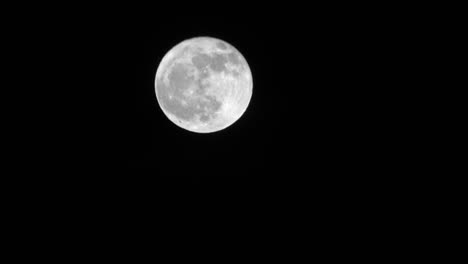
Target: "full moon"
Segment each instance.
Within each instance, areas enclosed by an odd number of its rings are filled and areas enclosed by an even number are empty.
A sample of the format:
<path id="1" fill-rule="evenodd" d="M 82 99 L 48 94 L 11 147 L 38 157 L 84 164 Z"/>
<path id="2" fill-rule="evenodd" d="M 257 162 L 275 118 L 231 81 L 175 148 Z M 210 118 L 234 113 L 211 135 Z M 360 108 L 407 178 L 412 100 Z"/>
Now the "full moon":
<path id="1" fill-rule="evenodd" d="M 240 118 L 248 107 L 252 94 L 253 85 L 251 71 L 245 59 L 239 51 L 227 42 L 219 39 L 208 37 L 196 37 L 181 42 L 167 52 L 158 66 L 155 82 L 155 88 L 158 104 L 168 119 L 178 126 L 189 131 L 199 133 L 209 133 L 222 130 L 230 126 Z"/>

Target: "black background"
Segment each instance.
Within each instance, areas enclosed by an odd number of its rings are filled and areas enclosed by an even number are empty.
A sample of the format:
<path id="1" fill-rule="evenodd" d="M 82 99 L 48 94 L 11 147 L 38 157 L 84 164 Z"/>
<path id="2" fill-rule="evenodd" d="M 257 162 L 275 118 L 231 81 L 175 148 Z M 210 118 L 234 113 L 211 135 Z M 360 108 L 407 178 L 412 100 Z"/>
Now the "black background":
<path id="1" fill-rule="evenodd" d="M 24 130 L 28 158 L 40 167 L 59 173 L 83 174 L 98 186 L 113 185 L 136 192 L 141 188 L 149 192 L 153 188 L 185 186 L 194 191 L 209 190 L 223 193 L 225 189 L 246 191 L 256 193 L 260 190 L 280 191 L 310 188 L 318 191 L 350 194 L 349 185 L 359 189 L 376 179 L 375 175 L 386 173 L 385 160 L 379 151 L 383 145 L 391 144 L 392 137 L 387 134 L 392 128 L 382 121 L 387 115 L 392 77 L 388 70 L 397 56 L 398 41 L 391 37 L 393 33 L 384 17 L 384 11 L 366 12 L 349 12 L 347 7 L 278 8 L 262 12 L 204 12 L 153 13 L 151 9 L 114 6 L 86 9 L 68 7 L 54 15 L 23 21 L 22 30 L 16 31 L 23 57 L 23 64 L 31 68 L 38 87 L 27 100 L 33 110 L 26 113 L 30 130 Z M 189 133 L 171 123 L 161 111 L 155 98 L 154 81 L 157 68 L 164 55 L 179 42 L 196 36 L 209 36 L 222 39 L 232 44 L 244 55 L 252 71 L 254 86 L 250 105 L 240 120 L 228 128 L 215 133 L 205 134 Z"/>
<path id="2" fill-rule="evenodd" d="M 21 95 L 20 118 L 16 118 L 15 146 L 10 156 L 17 158 L 13 165 L 19 194 L 16 199 L 25 199 L 30 208 L 41 208 L 39 215 L 48 210 L 86 221 L 91 217 L 104 229 L 125 222 L 139 232 L 153 232 L 152 223 L 160 221 L 191 232 L 207 225 L 221 225 L 227 219 L 239 222 L 230 232 L 242 232 L 242 226 L 249 226 L 268 237 L 273 235 L 268 231 L 280 222 L 292 229 L 302 223 L 307 227 L 310 215 L 323 226 L 343 227 L 342 219 L 346 218 L 346 226 L 378 219 L 385 214 L 379 210 L 392 201 L 392 187 L 401 183 L 392 176 L 399 172 L 397 163 L 407 162 L 398 146 L 398 136 L 406 131 L 392 127 L 392 116 L 398 107 L 392 97 L 402 95 L 395 77 L 401 74 L 398 49 L 407 43 L 392 37 L 395 32 L 383 9 L 376 7 L 371 13 L 358 6 L 324 6 L 246 10 L 183 12 L 171 12 L 159 7 L 138 8 L 106 6 L 92 8 L 66 7 L 47 16 L 33 15 L 19 21 L 20 29 L 14 31 L 15 61 L 29 74 L 17 76 L 15 84 Z M 159 107 L 155 96 L 154 83 L 157 68 L 164 55 L 180 41 L 199 36 L 208 36 L 223 39 L 237 48 L 247 60 L 253 75 L 253 95 L 246 113 L 233 125 L 217 133 L 199 134 L 185 131 L 168 120 Z M 206 216 L 213 213 L 218 215 L 204 222 Z M 26 93 L 25 86 L 34 88 Z"/>
<path id="3" fill-rule="evenodd" d="M 258 5 L 229 2 L 213 4 L 196 1 L 197 9 L 178 2 L 176 7 L 165 7 L 156 2 L 148 6 L 121 4 L 21 4 L 13 10 L 6 8 L 1 19 L 6 28 L 2 33 L 7 70 L 3 77 L 12 81 L 2 87 L 6 118 L 2 122 L 4 154 L 1 190 L 6 208 L 5 219 L 11 222 L 5 228 L 14 232 L 10 245 L 30 244 L 40 254 L 56 256 L 60 251 L 68 257 L 83 256 L 87 253 L 134 258 L 155 251 L 174 252 L 173 256 L 220 252 L 229 257 L 244 253 L 277 259 L 305 255 L 314 258 L 317 251 L 332 257 L 368 256 L 369 252 L 412 250 L 421 238 L 431 241 L 425 213 L 423 218 L 413 217 L 439 203 L 437 188 L 424 186 L 430 181 L 421 168 L 432 168 L 431 160 L 420 154 L 432 155 L 433 145 L 425 129 L 416 129 L 428 108 L 419 106 L 418 101 L 436 105 L 437 100 L 426 100 L 419 88 L 421 79 L 433 80 L 422 66 L 431 67 L 432 49 L 426 43 L 435 43 L 432 33 L 438 24 L 428 25 L 413 14 L 435 14 L 404 6 L 341 4 L 299 6 L 288 3 Z M 177 43 L 196 36 L 209 36 L 223 39 L 236 47 L 248 61 L 253 77 L 253 95 L 246 113 L 233 125 L 217 133 L 197 134 L 183 130 L 168 120 L 159 108 L 154 91 L 154 78 L 161 59 Z M 418 40 L 426 27 L 429 37 Z M 196 252 L 183 251 L 183 246 Z"/>

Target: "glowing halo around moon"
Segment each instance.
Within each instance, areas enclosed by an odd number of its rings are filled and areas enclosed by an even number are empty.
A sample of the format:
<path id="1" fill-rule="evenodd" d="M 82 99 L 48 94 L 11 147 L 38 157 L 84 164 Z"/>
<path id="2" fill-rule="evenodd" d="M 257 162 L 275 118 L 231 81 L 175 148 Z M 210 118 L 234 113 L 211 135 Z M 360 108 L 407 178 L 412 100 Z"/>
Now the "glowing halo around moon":
<path id="1" fill-rule="evenodd" d="M 252 94 L 253 85 L 251 71 L 245 59 L 239 51 L 227 42 L 219 39 L 208 37 L 197 37 L 183 41 L 172 48 L 163 58 L 158 67 L 155 82 L 156 96 L 160 107 L 169 120 L 178 126 L 186 130 L 199 133 L 209 133 L 222 130 L 232 125 L 243 115 L 249 104 Z"/>

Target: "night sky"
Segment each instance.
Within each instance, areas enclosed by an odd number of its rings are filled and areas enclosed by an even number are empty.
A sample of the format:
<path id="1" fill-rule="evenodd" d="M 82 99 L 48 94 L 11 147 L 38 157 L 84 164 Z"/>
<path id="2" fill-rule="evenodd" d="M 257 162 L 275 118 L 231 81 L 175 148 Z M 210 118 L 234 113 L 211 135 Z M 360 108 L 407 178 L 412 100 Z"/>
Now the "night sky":
<path id="1" fill-rule="evenodd" d="M 26 127 L 18 134 L 24 147 L 16 147 L 12 156 L 21 158 L 18 167 L 36 171 L 45 177 L 27 177 L 30 188 L 40 185 L 60 193 L 113 204 L 127 202 L 126 208 L 144 209 L 154 201 L 181 201 L 187 204 L 219 203 L 241 201 L 250 208 L 297 207 L 311 198 L 317 206 L 329 205 L 347 207 L 379 200 L 392 184 L 387 176 L 397 172 L 394 165 L 399 156 L 395 153 L 399 135 L 405 133 L 391 125 L 392 99 L 398 86 L 393 77 L 394 63 L 398 58 L 398 46 L 385 19 L 379 20 L 381 13 L 351 12 L 345 7 L 298 8 L 250 13 L 235 13 L 177 14 L 121 6 L 95 9 L 67 9 L 61 13 L 38 20 L 24 20 L 24 30 L 15 31 L 24 58 L 16 60 L 28 69 L 28 80 L 35 80 L 34 91 L 23 98 L 25 105 L 35 105 L 16 121 Z M 249 105 L 243 116 L 231 126 L 216 133 L 200 134 L 183 130 L 167 119 L 156 101 L 154 82 L 157 68 L 164 55 L 180 41 L 199 36 L 207 36 L 222 39 L 237 48 L 248 62 L 253 78 L 253 94 Z M 16 80 L 19 87 L 26 87 L 24 75 Z"/>

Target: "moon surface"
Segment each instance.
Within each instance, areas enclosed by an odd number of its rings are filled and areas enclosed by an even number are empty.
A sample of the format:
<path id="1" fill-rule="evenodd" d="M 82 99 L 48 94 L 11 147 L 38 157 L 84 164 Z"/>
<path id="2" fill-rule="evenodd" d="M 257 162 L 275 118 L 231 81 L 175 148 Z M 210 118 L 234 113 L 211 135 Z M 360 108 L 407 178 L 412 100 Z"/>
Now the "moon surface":
<path id="1" fill-rule="evenodd" d="M 239 51 L 227 42 L 219 39 L 208 37 L 197 37 L 183 41 L 172 48 L 163 58 L 158 67 L 155 82 L 156 96 L 160 107 L 169 120 L 178 126 L 189 131 L 199 133 L 209 133 L 219 131 L 228 127 L 234 123 L 241 117 L 248 107 L 252 94 L 253 85 L 251 71 L 245 59 Z"/>

